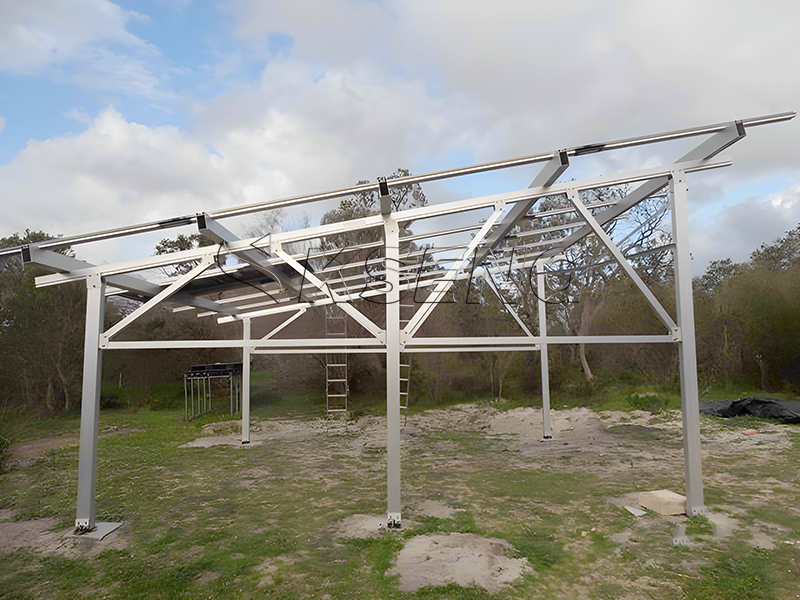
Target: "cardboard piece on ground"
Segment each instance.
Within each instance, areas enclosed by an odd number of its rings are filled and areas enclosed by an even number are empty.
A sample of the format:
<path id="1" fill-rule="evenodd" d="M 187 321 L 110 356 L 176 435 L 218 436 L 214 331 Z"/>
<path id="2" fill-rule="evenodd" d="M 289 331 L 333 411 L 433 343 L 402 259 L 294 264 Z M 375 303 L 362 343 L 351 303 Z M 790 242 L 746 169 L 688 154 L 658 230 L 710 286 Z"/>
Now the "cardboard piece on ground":
<path id="1" fill-rule="evenodd" d="M 668 490 L 658 490 L 650 492 L 641 492 L 639 495 L 639 504 L 645 508 L 666 516 L 686 514 L 686 497 Z"/>
<path id="2" fill-rule="evenodd" d="M 639 508 L 625 505 L 627 506 L 622 507 L 625 509 L 633 515 L 637 517 L 640 517 L 646 514 L 646 511 L 643 510 Z"/>

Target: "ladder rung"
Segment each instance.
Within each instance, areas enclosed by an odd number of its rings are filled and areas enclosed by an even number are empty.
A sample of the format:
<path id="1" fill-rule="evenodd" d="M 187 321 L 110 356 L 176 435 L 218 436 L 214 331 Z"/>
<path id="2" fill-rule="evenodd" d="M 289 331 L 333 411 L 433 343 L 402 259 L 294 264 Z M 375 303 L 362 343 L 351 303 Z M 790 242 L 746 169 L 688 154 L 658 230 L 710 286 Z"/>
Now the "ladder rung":
<path id="1" fill-rule="evenodd" d="M 345 397 L 348 395 L 346 394 L 327 394 L 328 397 Z"/>
<path id="2" fill-rule="evenodd" d="M 330 409 L 331 408 L 327 409 L 328 414 L 329 413 L 336 412 L 347 412 L 347 409 L 344 408 L 340 409 Z"/>
<path id="3" fill-rule="evenodd" d="M 327 379 L 328 383 L 345 382 L 348 380 L 346 379 Z"/>
<path id="4" fill-rule="evenodd" d="M 326 366 L 330 368 L 331 367 L 339 367 L 337 368 L 347 367 L 347 364 L 345 363 L 343 364 L 327 364 Z"/>

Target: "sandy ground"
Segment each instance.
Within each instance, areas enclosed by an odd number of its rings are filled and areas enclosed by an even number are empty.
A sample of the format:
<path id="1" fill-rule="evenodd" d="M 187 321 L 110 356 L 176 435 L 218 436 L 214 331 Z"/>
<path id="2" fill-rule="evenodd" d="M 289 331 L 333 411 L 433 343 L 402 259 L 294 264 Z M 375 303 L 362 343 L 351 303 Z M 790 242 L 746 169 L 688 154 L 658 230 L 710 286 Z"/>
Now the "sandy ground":
<path id="1" fill-rule="evenodd" d="M 0 516 L 0 554 L 12 552 L 24 548 L 48 554 L 53 554 L 69 558 L 76 558 L 84 556 L 93 557 L 108 549 L 122 550 L 128 548 L 132 539 L 130 529 L 125 525 L 111 533 L 101 541 L 88 538 L 84 539 L 65 537 L 72 529 L 58 529 L 56 519 L 46 518 L 23 521 L 13 521 L 13 512 L 5 509 Z"/>
<path id="2" fill-rule="evenodd" d="M 483 468 L 447 437 L 454 432 L 473 432 L 492 442 L 502 455 L 500 464 L 515 469 L 535 469 L 553 463 L 554 459 L 568 458 L 570 470 L 595 474 L 609 481 L 630 481 L 655 469 L 672 473 L 684 470 L 680 414 L 674 413 L 655 418 L 648 412 L 595 412 L 585 408 L 552 411 L 553 439 L 542 440 L 542 410 L 523 408 L 502 411 L 490 406 L 470 404 L 411 415 L 402 430 L 403 458 L 435 463 L 440 470 L 456 473 Z M 480 586 L 493 594 L 522 575 L 529 567 L 524 559 L 511 558 L 513 549 L 504 541 L 471 534 L 443 534 L 412 537 L 406 541 L 390 573 L 398 575 L 402 590 L 451 584 Z M 341 471 L 384 470 L 383 460 L 339 461 L 335 470 L 321 468 L 335 451 L 346 456 L 379 455 L 385 452 L 386 418 L 368 415 L 354 421 L 333 424 L 324 420 L 294 420 L 272 419 L 252 423 L 250 447 L 266 443 L 293 453 L 301 444 L 309 466 L 309 475 L 321 479 L 325 485 L 334 485 Z M 10 510 L 0 511 L 0 554 L 24 548 L 65 556 L 93 556 L 107 548 L 127 548 L 132 535 L 125 525 L 101 542 L 66 538 L 53 519 L 14 521 Z M 703 455 L 749 461 L 769 461 L 770 454 L 789 446 L 791 426 L 768 424 L 753 436 L 720 426 L 703 426 Z M 457 516 L 459 501 L 439 496 L 435 491 L 415 489 L 413 481 L 404 481 L 404 491 L 403 523 L 406 528 L 425 516 L 446 519 Z M 717 506 L 712 519 L 723 531 L 737 531 L 753 545 L 772 549 L 781 535 L 774 527 L 757 521 L 744 524 L 733 507 Z M 351 515 L 330 525 L 335 538 L 365 538 L 385 535 L 385 515 Z M 190 450 L 222 445 L 241 447 L 239 422 L 227 421 L 204 426 L 202 436 L 180 447 Z M 12 447 L 12 458 L 18 466 L 30 464 L 49 450 L 77 443 L 77 438 L 64 435 L 30 442 Z M 648 517 L 642 517 L 628 530 L 613 535 L 612 541 L 625 546 L 648 534 Z M 272 475 L 269 467 L 242 470 L 242 485 L 255 486 Z M 279 557 L 262 565 L 263 584 L 267 586 L 284 559 Z M 608 499 L 616 507 L 639 506 L 636 493 Z M 729 473 L 708 473 L 707 480 L 725 486 L 738 485 Z M 763 496 L 750 499 L 754 503 L 770 504 L 769 486 L 781 482 L 765 480 Z M 106 431 L 102 435 L 117 435 L 125 431 Z M 670 517 L 677 525 L 686 517 Z M 315 442 L 322 434 L 328 443 Z"/>
<path id="3" fill-rule="evenodd" d="M 9 470 L 28 467 L 48 452 L 71 446 L 79 445 L 79 434 L 69 433 L 60 435 L 47 437 L 12 445 L 9 452 L 9 456 L 6 466 Z M 101 431 L 99 437 L 104 438 L 133 432 L 138 430 L 128 429 L 120 429 L 116 427 L 111 427 Z"/>
<path id="4" fill-rule="evenodd" d="M 447 585 L 453 583 L 463 587 L 478 586 L 492 593 L 498 592 L 503 586 L 516 580 L 528 569 L 527 559 L 508 558 L 507 554 L 513 551 L 512 545 L 503 540 L 471 534 L 452 533 L 448 534 L 418 536 L 410 539 L 399 553 L 394 566 L 387 574 L 400 576 L 399 586 L 402 591 L 413 592 L 423 587 Z"/>

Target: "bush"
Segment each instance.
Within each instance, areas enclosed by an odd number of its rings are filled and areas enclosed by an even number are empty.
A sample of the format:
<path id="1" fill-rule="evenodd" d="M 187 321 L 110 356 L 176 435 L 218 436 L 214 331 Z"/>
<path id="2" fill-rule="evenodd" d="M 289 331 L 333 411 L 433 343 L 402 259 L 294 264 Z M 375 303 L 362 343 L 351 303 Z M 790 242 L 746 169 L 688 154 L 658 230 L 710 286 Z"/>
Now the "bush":
<path id="1" fill-rule="evenodd" d="M 5 462 L 8 457 L 8 453 L 10 445 L 10 441 L 0 431 L 0 473 L 3 473 L 5 470 Z"/>
<path id="2" fill-rule="evenodd" d="M 648 411 L 654 414 L 660 413 L 666 406 L 666 400 L 662 399 L 656 392 L 637 392 L 632 394 L 628 397 L 627 401 L 630 407 L 634 410 Z"/>

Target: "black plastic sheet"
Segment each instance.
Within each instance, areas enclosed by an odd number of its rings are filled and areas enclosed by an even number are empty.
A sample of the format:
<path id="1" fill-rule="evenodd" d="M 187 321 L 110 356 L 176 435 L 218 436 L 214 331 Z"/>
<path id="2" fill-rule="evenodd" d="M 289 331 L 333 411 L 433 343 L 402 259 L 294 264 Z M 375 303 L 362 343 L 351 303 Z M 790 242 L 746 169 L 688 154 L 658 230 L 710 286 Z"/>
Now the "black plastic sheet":
<path id="1" fill-rule="evenodd" d="M 732 400 L 700 402 L 700 412 L 712 416 L 727 418 L 744 415 L 752 415 L 760 418 L 777 420 L 786 423 L 796 424 L 800 423 L 800 401 L 781 400 L 755 397 L 746 397 Z"/>

